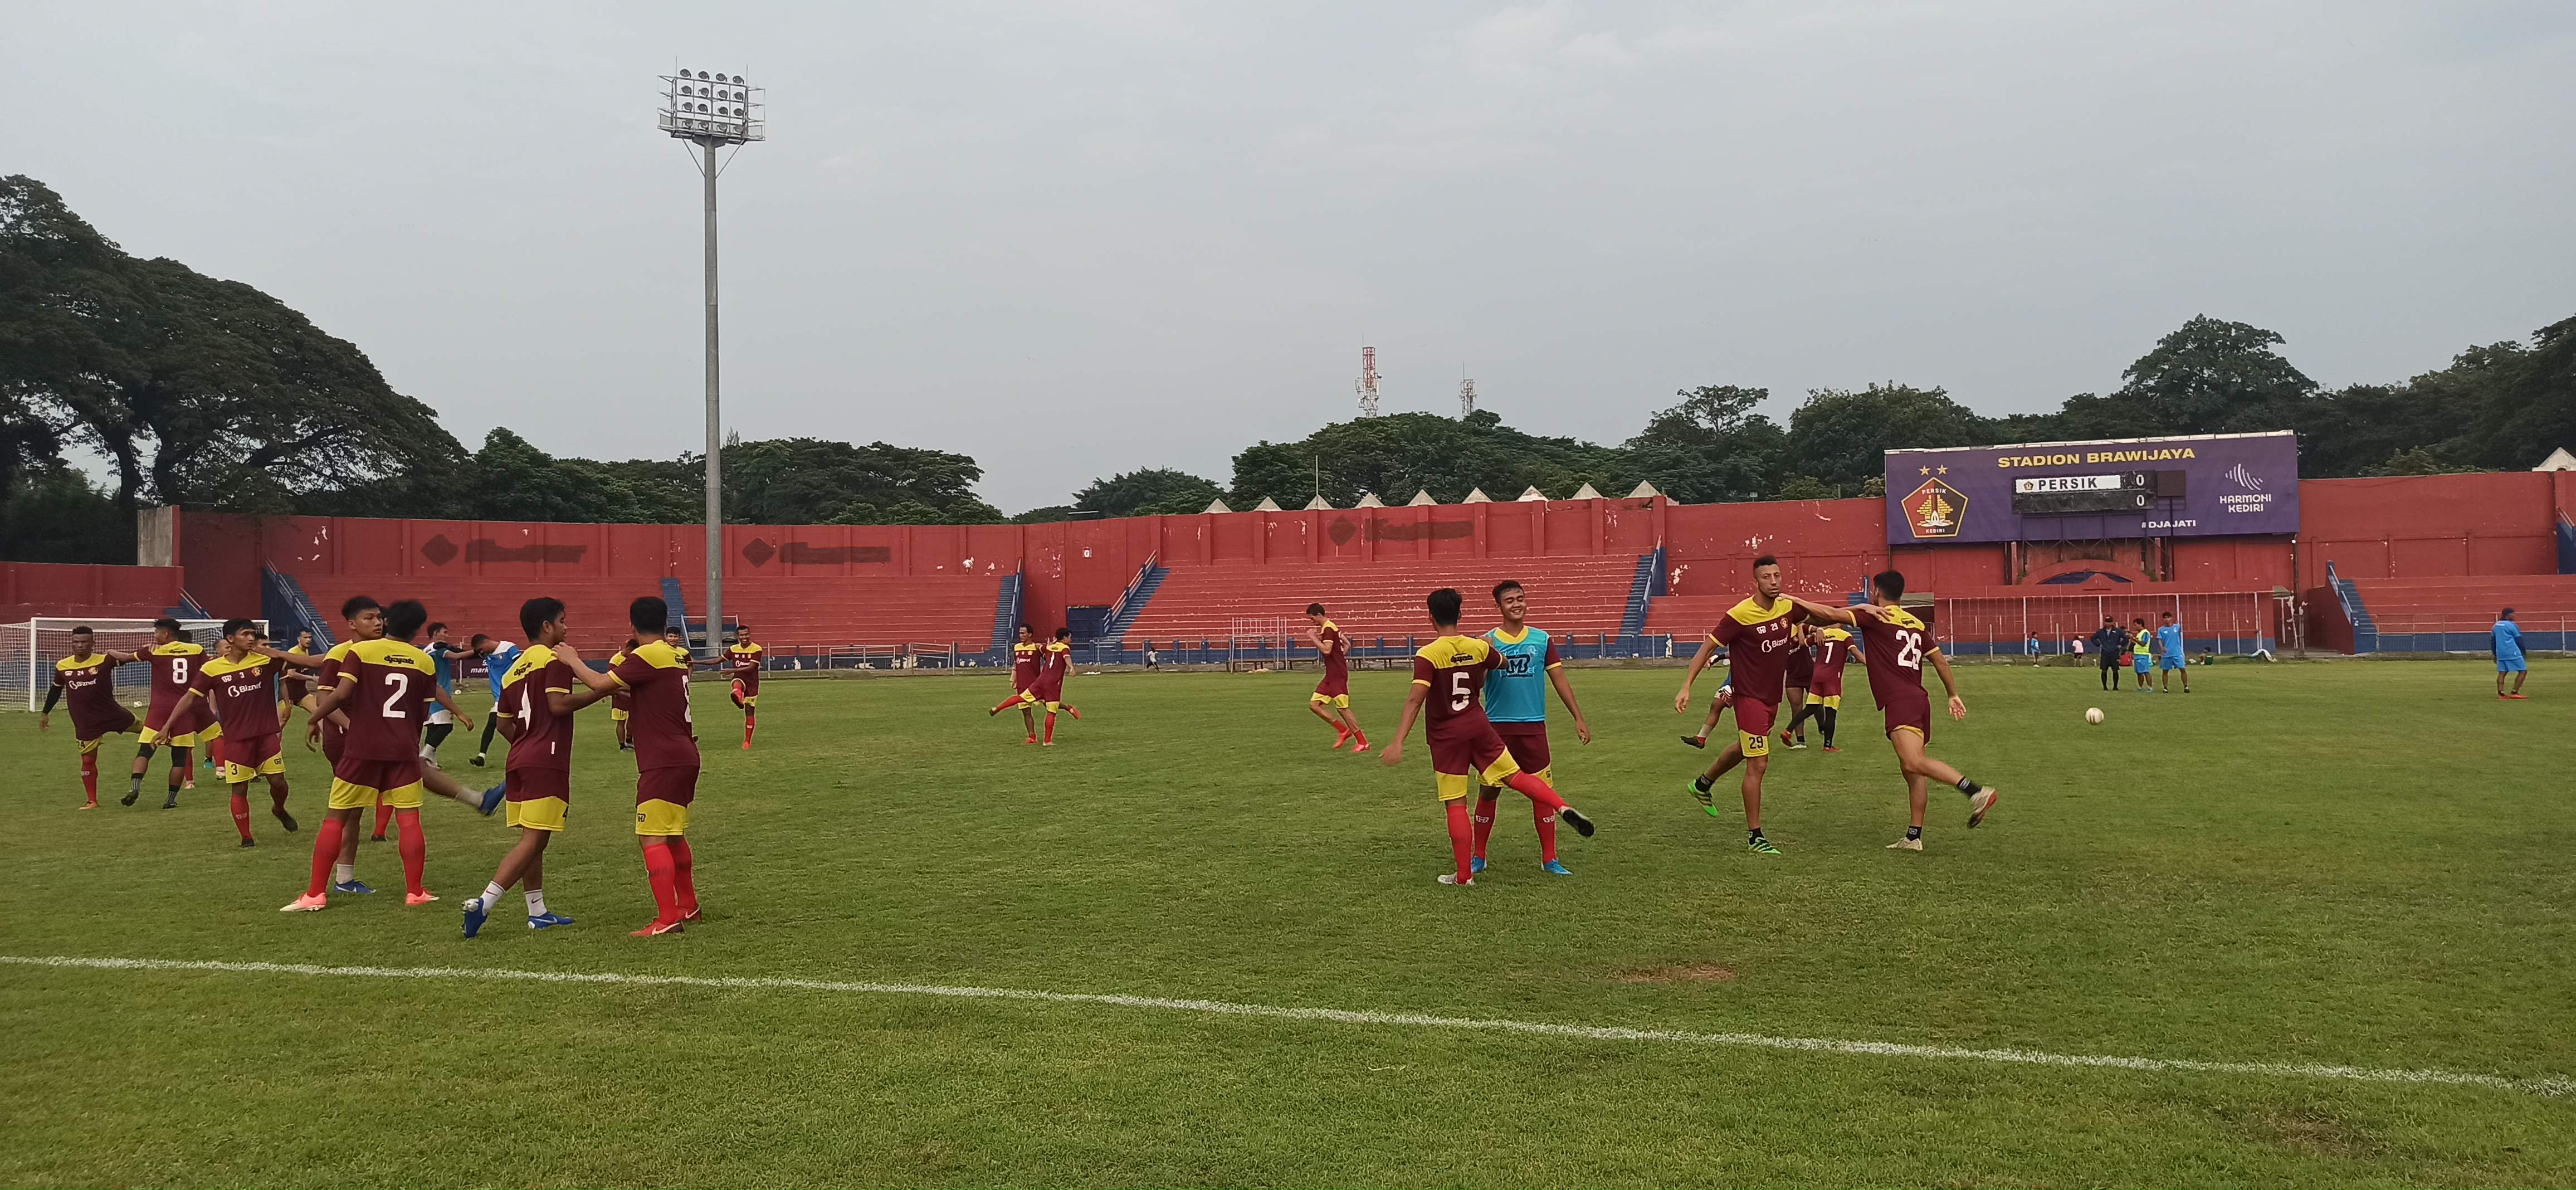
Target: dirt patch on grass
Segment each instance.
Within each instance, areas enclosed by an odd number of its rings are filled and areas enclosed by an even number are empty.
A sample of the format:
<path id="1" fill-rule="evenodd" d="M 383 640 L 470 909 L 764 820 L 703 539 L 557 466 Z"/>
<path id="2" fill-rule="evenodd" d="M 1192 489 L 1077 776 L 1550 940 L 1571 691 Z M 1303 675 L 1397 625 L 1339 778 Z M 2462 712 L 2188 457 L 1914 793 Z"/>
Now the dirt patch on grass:
<path id="1" fill-rule="evenodd" d="M 2308 1155 L 2336 1157 L 2357 1157 L 2372 1154 L 2378 1149 L 2377 1142 L 2366 1132 L 2346 1121 L 2314 1111 L 2276 1111 L 2258 1113 L 2249 1121 L 2255 1134 L 2277 1146 Z"/>
<path id="2" fill-rule="evenodd" d="M 1697 963 L 1621 971 L 1615 976 L 1616 982 L 1624 984 L 1655 984 L 1689 982 L 1733 982 L 1737 975 L 1731 968 L 1715 963 Z"/>

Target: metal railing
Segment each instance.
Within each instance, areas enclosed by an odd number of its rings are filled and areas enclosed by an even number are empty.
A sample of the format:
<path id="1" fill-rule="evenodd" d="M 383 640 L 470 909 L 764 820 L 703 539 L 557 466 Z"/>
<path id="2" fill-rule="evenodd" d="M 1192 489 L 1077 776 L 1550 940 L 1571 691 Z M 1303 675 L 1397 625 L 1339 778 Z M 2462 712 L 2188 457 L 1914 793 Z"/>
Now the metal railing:
<path id="1" fill-rule="evenodd" d="M 1934 598 L 1933 632 L 1945 652 L 1955 656 L 2058 655 L 2071 653 L 2110 616 L 2125 630 L 2142 618 L 2151 631 L 2161 623 L 2162 613 L 2172 612 L 2182 627 L 2189 653 L 2247 654 L 2278 651 L 2297 614 L 2294 600 L 2272 592 L 2248 592 L 2142 595 L 2099 593 L 1988 598 Z"/>

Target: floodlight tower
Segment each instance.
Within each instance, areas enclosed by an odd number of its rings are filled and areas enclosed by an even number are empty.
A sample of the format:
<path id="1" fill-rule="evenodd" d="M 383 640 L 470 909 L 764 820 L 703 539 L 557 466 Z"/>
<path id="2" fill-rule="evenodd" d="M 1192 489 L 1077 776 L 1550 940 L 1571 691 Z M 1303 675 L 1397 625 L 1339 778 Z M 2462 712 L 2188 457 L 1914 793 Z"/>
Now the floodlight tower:
<path id="1" fill-rule="evenodd" d="M 705 535 L 707 648 L 711 656 L 721 651 L 723 541 L 718 290 L 717 150 L 765 140 L 765 106 L 760 88 L 747 87 L 743 75 L 681 68 L 661 77 L 666 86 L 656 126 L 675 139 L 697 145 L 704 153 L 692 157 L 703 177 L 705 345 Z"/>
<path id="2" fill-rule="evenodd" d="M 1354 387 L 1358 395 L 1359 417 L 1372 418 L 1379 415 L 1379 375 L 1376 369 L 1373 346 L 1363 346 L 1361 356 L 1361 374 Z"/>

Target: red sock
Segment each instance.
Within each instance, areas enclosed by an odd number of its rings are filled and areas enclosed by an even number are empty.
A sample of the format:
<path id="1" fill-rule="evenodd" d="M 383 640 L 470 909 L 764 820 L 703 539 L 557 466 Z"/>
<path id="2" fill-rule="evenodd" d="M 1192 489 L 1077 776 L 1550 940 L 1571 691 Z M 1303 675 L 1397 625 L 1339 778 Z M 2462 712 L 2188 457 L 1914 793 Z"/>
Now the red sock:
<path id="1" fill-rule="evenodd" d="M 1543 862 L 1553 862 L 1557 859 L 1556 836 L 1557 817 L 1554 812 L 1534 804 L 1532 808 L 1536 830 L 1541 849 Z"/>
<path id="2" fill-rule="evenodd" d="M 1455 882 L 1463 885 L 1473 877 L 1470 869 L 1471 817 L 1465 798 L 1455 798 L 1444 803 L 1448 832 L 1453 852 Z"/>
<path id="3" fill-rule="evenodd" d="M 86 797 L 86 804 L 93 806 L 97 804 L 97 759 L 95 753 L 86 753 L 81 756 L 81 775 Z"/>
<path id="4" fill-rule="evenodd" d="M 1022 703 L 1022 699 L 1017 694 L 991 708 L 991 713 L 996 715 L 1005 710 Z"/>
<path id="5" fill-rule="evenodd" d="M 676 862 L 665 840 L 658 837 L 646 837 L 642 847 L 648 879 L 657 908 L 656 925 L 670 925 L 680 921 L 675 879 Z"/>
<path id="6" fill-rule="evenodd" d="M 1356 726 L 1352 726 L 1349 731 L 1359 747 L 1364 748 L 1369 746 L 1364 731 Z"/>
<path id="7" fill-rule="evenodd" d="M 391 810 L 380 794 L 377 799 L 375 809 L 376 811 L 372 837 L 380 839 L 385 836 L 387 823 Z"/>
<path id="8" fill-rule="evenodd" d="M 306 896 L 322 896 L 327 888 L 330 875 L 340 850 L 344 833 L 344 822 L 336 815 L 326 815 L 317 833 L 311 863 L 311 872 Z"/>
<path id="9" fill-rule="evenodd" d="M 246 841 L 252 838 L 248 796 L 241 792 L 235 792 L 230 795 L 230 807 L 232 816 L 241 838 Z"/>
<path id="10" fill-rule="evenodd" d="M 673 862 L 672 876 L 676 905 L 682 917 L 697 914 L 699 906 L 693 879 L 693 852 L 684 836 L 671 836 L 666 845 Z"/>
<path id="11" fill-rule="evenodd" d="M 1488 792 L 1479 797 L 1472 816 L 1473 830 L 1473 844 L 1472 855 L 1480 859 L 1486 855 L 1488 843 L 1495 819 L 1497 799 Z"/>
<path id="12" fill-rule="evenodd" d="M 1044 735 L 1043 742 L 1051 743 L 1056 721 L 1056 712 L 1050 711 L 1044 717 Z"/>
<path id="13" fill-rule="evenodd" d="M 407 894 L 416 895 L 424 893 L 425 856 L 426 852 L 425 837 L 420 821 L 420 811 L 416 809 L 401 809 L 396 812 L 396 823 L 399 833 L 398 847 L 403 867 Z"/>
<path id="14" fill-rule="evenodd" d="M 1512 775 L 1505 780 L 1508 785 L 1530 798 L 1533 803 L 1551 815 L 1564 808 L 1565 803 L 1549 785 L 1529 773 L 1521 772 Z"/>
<path id="15" fill-rule="evenodd" d="M 756 724 L 756 716 L 747 710 L 745 721 L 744 743 L 747 747 L 752 740 Z"/>

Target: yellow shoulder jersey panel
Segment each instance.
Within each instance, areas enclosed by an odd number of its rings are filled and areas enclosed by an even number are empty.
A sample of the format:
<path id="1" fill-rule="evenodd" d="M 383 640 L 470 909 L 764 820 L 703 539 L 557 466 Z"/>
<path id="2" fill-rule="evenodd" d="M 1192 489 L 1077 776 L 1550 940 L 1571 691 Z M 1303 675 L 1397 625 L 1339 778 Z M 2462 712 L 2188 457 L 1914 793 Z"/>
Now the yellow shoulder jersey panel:
<path id="1" fill-rule="evenodd" d="M 502 683 L 504 687 L 517 683 L 529 675 L 538 672 L 555 660 L 555 654 L 549 646 L 537 645 L 524 649 L 505 673 Z"/>
<path id="2" fill-rule="evenodd" d="M 686 658 L 665 641 L 656 638 L 633 650 L 630 656 L 640 659 L 657 668 L 679 669 L 688 667 Z"/>
<path id="3" fill-rule="evenodd" d="M 1795 610 L 1795 605 L 1785 598 L 1776 600 L 1770 608 L 1764 609 L 1753 598 L 1748 597 L 1729 610 L 1728 616 L 1741 624 L 1756 625 L 1782 618 Z"/>
<path id="4" fill-rule="evenodd" d="M 206 661 L 200 666 L 201 672 L 213 676 L 254 669 L 269 665 L 272 661 L 267 656 L 255 652 L 247 655 L 238 662 L 228 660 L 218 655 Z"/>
<path id="5" fill-rule="evenodd" d="M 1489 643 L 1478 637 L 1450 635 L 1441 637 L 1417 650 L 1416 657 L 1429 663 L 1436 668 L 1454 668 L 1483 664 L 1491 655 L 1493 650 Z"/>

